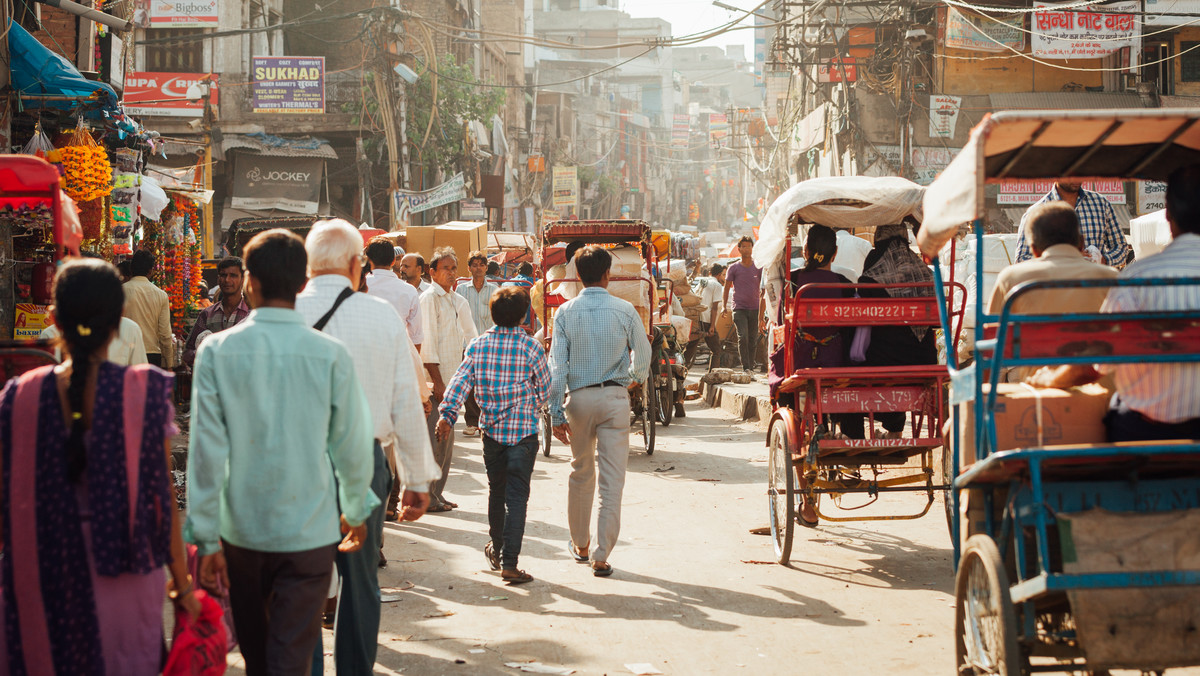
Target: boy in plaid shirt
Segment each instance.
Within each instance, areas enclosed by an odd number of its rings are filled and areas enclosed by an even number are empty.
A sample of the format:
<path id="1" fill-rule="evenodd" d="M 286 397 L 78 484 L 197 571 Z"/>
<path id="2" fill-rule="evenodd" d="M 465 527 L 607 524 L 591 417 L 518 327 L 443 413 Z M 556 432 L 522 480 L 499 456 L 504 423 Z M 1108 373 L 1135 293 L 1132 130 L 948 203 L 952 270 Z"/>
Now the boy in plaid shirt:
<path id="1" fill-rule="evenodd" d="M 524 531 L 532 471 L 537 452 L 538 411 L 547 402 L 550 386 L 550 373 L 544 349 L 519 326 L 530 307 L 528 291 L 521 287 L 504 287 L 493 293 L 489 310 L 496 325 L 467 346 L 463 360 L 446 388 L 444 401 L 440 405 L 436 434 L 439 440 L 448 436 L 466 397 L 473 391 L 481 410 L 480 427 L 483 432 L 483 452 L 489 487 L 489 507 L 490 542 L 483 548 L 491 570 L 500 570 L 502 579 L 509 584 L 522 584 L 533 580 L 532 576 L 517 568 Z"/>

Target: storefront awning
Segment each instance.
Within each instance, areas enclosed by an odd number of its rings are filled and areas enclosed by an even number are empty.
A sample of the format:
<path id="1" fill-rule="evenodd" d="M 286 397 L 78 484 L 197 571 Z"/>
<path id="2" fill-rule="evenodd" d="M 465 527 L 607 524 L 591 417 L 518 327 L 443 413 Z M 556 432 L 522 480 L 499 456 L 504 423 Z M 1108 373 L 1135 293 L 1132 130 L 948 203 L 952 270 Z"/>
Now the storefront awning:
<path id="1" fill-rule="evenodd" d="M 94 101 L 104 110 L 113 113 L 119 112 L 118 99 L 113 89 L 105 84 L 85 79 L 68 60 L 46 48 L 16 22 L 9 22 L 9 47 L 12 82 L 13 88 L 22 96 L 22 106 L 29 107 L 71 109 L 88 100 Z"/>

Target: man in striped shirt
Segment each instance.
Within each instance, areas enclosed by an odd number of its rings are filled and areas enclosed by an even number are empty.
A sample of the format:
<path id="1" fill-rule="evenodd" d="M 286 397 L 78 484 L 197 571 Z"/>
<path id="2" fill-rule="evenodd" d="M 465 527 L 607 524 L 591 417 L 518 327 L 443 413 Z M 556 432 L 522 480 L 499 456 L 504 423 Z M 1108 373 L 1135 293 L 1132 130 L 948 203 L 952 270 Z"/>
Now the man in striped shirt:
<path id="1" fill-rule="evenodd" d="M 491 569 L 501 571 L 501 578 L 510 585 L 532 581 L 532 576 L 517 568 L 523 537 L 531 477 L 538 446 L 538 411 L 545 404 L 550 388 L 550 374 L 545 354 L 539 343 L 519 326 L 530 305 L 528 291 L 519 287 L 505 287 L 492 294 L 489 313 L 495 325 L 468 346 L 461 364 L 447 386 L 436 429 L 438 441 L 449 437 L 460 406 L 470 392 L 480 404 L 483 452 L 489 487 L 488 511 L 490 539 L 484 550 Z"/>
<path id="2" fill-rule="evenodd" d="M 1034 205 L 1061 200 L 1072 206 L 1078 218 L 1083 239 L 1083 249 L 1093 246 L 1100 251 L 1104 264 L 1120 268 L 1129 261 L 1132 251 L 1122 231 L 1113 209 L 1106 198 L 1099 193 L 1081 188 L 1079 181 L 1057 181 L 1051 191 Z M 1034 258 L 1026 233 L 1026 222 L 1033 211 L 1032 206 L 1023 217 L 1019 230 L 1017 257 L 1017 263 Z"/>
<path id="3" fill-rule="evenodd" d="M 1200 363 L 1128 364 L 1102 366 L 1099 372 L 1087 366 L 1062 367 L 1038 373 L 1034 385 L 1064 387 L 1096 379 L 1101 372 L 1114 374 L 1117 392 L 1115 406 L 1105 418 L 1109 441 L 1200 439 L 1200 391 L 1195 387 L 1200 380 Z M 1172 172 L 1167 184 L 1166 209 L 1173 240 L 1162 252 L 1131 264 L 1119 276 L 1124 279 L 1200 277 L 1200 164 Z M 1200 309 L 1200 287 L 1178 285 L 1147 287 L 1120 287 L 1111 289 L 1100 312 L 1162 312 Z"/>

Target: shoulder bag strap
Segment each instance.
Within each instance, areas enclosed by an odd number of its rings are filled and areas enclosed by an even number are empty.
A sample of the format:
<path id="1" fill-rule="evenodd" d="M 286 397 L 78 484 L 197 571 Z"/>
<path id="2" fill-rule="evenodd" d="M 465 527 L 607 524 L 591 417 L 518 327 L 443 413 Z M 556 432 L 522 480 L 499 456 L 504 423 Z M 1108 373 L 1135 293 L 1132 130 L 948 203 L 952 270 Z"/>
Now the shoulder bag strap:
<path id="1" fill-rule="evenodd" d="M 311 327 L 318 331 L 322 331 L 342 303 L 356 292 L 353 288 L 347 287 L 338 295 L 331 308 Z"/>

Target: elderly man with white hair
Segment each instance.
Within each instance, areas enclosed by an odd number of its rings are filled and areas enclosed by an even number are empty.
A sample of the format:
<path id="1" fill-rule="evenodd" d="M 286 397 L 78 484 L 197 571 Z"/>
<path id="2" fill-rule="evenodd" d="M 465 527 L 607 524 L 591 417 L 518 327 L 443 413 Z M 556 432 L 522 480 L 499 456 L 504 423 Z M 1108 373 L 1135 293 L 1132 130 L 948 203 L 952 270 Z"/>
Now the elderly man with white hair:
<path id="1" fill-rule="evenodd" d="M 426 487 L 441 476 L 441 468 L 435 463 L 427 436 L 402 432 L 421 428 L 424 415 L 411 353 L 413 348 L 404 322 L 387 301 L 357 292 L 362 270 L 362 237 L 348 222 L 336 218 L 315 223 L 306 240 L 309 282 L 296 299 L 296 308 L 310 325 L 342 341 L 349 350 L 370 409 L 374 436 L 375 467 L 371 488 L 382 502 L 387 500 L 392 478 L 381 446 L 394 439 L 401 480 L 406 488 L 401 503 L 400 519 L 411 521 L 421 518 L 430 503 Z M 378 583 L 384 510 L 382 503 L 369 516 L 367 542 L 357 553 L 337 553 L 336 562 L 342 581 L 335 634 L 335 660 L 338 674 L 373 673 L 380 616 L 380 595 Z"/>

